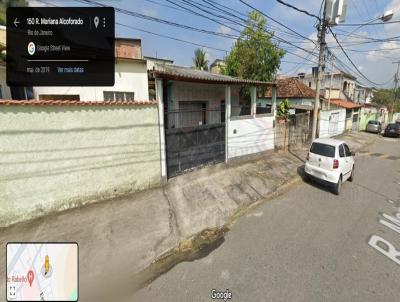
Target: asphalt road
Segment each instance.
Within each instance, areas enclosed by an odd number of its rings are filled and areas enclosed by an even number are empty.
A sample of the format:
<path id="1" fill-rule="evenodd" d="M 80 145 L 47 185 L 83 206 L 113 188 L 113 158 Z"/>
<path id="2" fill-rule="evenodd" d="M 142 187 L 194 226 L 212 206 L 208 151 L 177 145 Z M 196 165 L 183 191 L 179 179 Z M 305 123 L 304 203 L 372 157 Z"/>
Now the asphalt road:
<path id="1" fill-rule="evenodd" d="M 396 218 L 397 212 L 400 226 L 400 158 L 400 140 L 381 138 L 373 145 L 365 149 L 371 153 L 357 154 L 355 181 L 344 183 L 340 197 L 336 196 L 317 184 L 303 183 L 280 197 L 264 203 L 238 220 L 230 232 L 226 235 L 224 243 L 204 258 L 179 264 L 135 294 L 130 301 L 212 301 L 212 288 L 222 292 L 228 289 L 233 295 L 229 301 L 400 301 L 400 227 L 398 232 L 381 223 L 379 219 L 390 221 L 383 214 Z M 397 264 L 394 257 L 395 250 L 399 251 Z M 377 243 L 369 242 L 375 238 L 381 240 Z M 384 239 L 389 246 L 382 243 Z"/>

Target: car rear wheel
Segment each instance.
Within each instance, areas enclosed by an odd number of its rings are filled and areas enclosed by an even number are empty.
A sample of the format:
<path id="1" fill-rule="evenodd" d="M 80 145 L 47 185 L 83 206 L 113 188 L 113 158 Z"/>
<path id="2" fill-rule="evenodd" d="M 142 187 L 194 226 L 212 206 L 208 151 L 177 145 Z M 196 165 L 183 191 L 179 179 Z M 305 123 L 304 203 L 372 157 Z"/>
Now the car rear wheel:
<path id="1" fill-rule="evenodd" d="M 341 190 L 342 184 L 342 176 L 340 176 L 337 185 L 336 183 L 333 189 L 333 192 L 337 195 L 339 195 Z"/>
<path id="2" fill-rule="evenodd" d="M 354 167 L 353 165 L 351 172 L 351 176 L 350 174 L 349 180 L 351 183 L 354 179 Z"/>

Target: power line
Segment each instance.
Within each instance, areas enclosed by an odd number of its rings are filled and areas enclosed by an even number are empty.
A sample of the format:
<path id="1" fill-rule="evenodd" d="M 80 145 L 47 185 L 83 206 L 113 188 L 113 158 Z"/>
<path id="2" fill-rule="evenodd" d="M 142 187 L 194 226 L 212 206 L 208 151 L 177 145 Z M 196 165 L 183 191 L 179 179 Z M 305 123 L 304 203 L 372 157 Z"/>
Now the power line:
<path id="1" fill-rule="evenodd" d="M 173 40 L 180 42 L 197 46 L 205 48 L 223 52 L 227 53 L 229 51 L 228 50 L 217 48 L 210 46 L 209 46 L 202 44 L 181 39 L 166 35 L 156 33 L 143 29 L 135 27 L 117 22 L 115 22 L 115 24 L 120 26 L 143 32 L 157 36 Z"/>
<path id="2" fill-rule="evenodd" d="M 337 43 L 345 56 L 358 73 L 359 75 L 372 84 L 380 86 L 385 85 L 385 83 L 377 83 L 367 78 L 359 69 L 351 59 L 338 40 L 335 34 L 329 26 L 328 28 Z"/>
<path id="3" fill-rule="evenodd" d="M 287 29 L 301 37 L 311 42 L 315 45 L 316 45 L 316 42 L 309 38 L 301 34 L 294 30 L 282 23 L 273 18 L 265 13 L 254 7 L 243 0 L 238 0 L 242 3 L 248 7 L 258 12 L 268 18 L 274 22 Z"/>
<path id="4" fill-rule="evenodd" d="M 317 20 L 321 20 L 319 19 L 321 18 L 313 14 L 308 12 L 308 11 L 298 8 L 292 5 L 281 0 L 275 0 L 279 3 L 295 10 L 304 14 L 308 15 L 308 16 L 316 18 Z"/>
<path id="5" fill-rule="evenodd" d="M 167 20 L 155 17 L 150 16 L 132 11 L 116 7 L 114 7 L 115 11 L 135 17 L 164 24 L 176 27 L 193 31 L 208 34 L 222 37 L 227 38 L 236 39 L 239 37 L 230 34 L 226 34 L 212 31 L 204 29 L 194 27 L 187 25 L 181 24 Z M 96 1 L 90 0 L 75 0 L 77 1 L 92 5 L 104 7 L 108 7 L 108 5 L 103 4 Z"/>
<path id="6" fill-rule="evenodd" d="M 338 26 L 369 26 L 382 25 L 387 24 L 400 23 L 400 20 L 396 20 L 396 21 L 377 22 L 371 23 L 342 23 L 335 25 Z"/>

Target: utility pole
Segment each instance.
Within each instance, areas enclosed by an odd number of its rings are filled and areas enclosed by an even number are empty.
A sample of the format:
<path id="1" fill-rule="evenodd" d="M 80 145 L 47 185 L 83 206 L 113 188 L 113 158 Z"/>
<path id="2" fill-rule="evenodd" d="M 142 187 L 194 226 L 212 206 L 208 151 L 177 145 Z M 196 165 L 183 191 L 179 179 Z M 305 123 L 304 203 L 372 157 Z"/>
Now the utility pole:
<path id="1" fill-rule="evenodd" d="M 393 114 L 395 105 L 396 105 L 397 97 L 397 91 L 398 87 L 399 77 L 400 61 L 395 61 L 397 62 L 392 62 L 393 64 L 397 64 L 397 70 L 394 79 L 394 98 L 392 107 L 391 114 Z"/>
<path id="2" fill-rule="evenodd" d="M 330 84 L 329 89 L 328 106 L 328 110 L 330 110 L 331 93 L 333 82 L 333 69 L 334 61 L 334 57 L 332 53 L 330 53 L 331 67 Z"/>
<path id="3" fill-rule="evenodd" d="M 316 94 L 315 99 L 313 116 L 312 133 L 312 139 L 313 141 L 316 137 L 317 126 L 318 120 L 318 114 L 320 98 L 320 89 L 321 81 L 322 67 L 324 64 L 324 54 L 326 45 L 325 38 L 327 23 L 325 19 L 326 11 L 326 5 L 327 1 L 325 1 L 324 8 L 323 17 L 319 20 L 318 29 L 319 54 L 319 59 L 318 64 L 316 84 Z"/>

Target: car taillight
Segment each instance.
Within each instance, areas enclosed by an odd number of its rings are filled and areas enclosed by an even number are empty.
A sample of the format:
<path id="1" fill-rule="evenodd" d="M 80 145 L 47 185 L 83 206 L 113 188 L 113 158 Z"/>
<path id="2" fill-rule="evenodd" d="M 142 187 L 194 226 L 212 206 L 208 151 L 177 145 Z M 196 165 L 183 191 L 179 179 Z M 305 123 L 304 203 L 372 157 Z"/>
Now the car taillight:
<path id="1" fill-rule="evenodd" d="M 336 159 L 334 159 L 333 164 L 333 169 L 337 169 L 339 166 L 339 161 Z"/>

